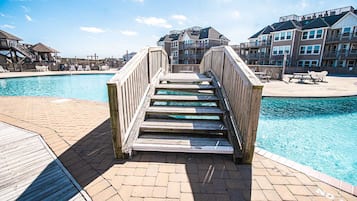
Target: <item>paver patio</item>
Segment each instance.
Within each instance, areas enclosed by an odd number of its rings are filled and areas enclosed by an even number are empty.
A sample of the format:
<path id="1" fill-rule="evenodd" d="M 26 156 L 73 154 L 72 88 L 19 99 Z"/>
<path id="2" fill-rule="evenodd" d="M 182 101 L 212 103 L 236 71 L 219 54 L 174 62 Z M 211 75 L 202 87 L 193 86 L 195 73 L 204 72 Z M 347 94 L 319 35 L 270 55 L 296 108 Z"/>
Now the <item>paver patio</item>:
<path id="1" fill-rule="evenodd" d="M 293 169 L 275 162 L 256 153 L 252 165 L 235 165 L 229 156 L 197 154 L 165 153 L 138 153 L 130 160 L 115 160 L 113 156 L 108 108 L 107 104 L 88 101 L 83 101 L 68 99 L 59 101 L 55 98 L 29 97 L 0 97 L 0 121 L 33 131 L 41 135 L 49 146 L 72 175 L 94 200 L 143 200 L 147 201 L 174 200 L 221 200 L 357 200 L 355 196 L 351 195 Z"/>

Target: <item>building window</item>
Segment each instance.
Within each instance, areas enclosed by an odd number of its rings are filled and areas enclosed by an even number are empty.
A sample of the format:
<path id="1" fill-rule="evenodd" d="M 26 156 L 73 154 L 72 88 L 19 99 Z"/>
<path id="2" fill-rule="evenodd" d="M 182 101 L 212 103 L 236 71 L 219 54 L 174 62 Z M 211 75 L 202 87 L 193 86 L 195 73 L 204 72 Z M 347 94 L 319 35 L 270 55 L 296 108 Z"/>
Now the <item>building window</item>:
<path id="1" fill-rule="evenodd" d="M 287 40 L 291 40 L 291 38 L 292 32 L 290 31 L 286 31 L 288 32 L 283 32 L 275 33 L 274 36 L 274 41 L 278 41 L 281 40 L 279 41 Z"/>
<path id="2" fill-rule="evenodd" d="M 307 54 L 311 54 L 312 52 L 312 50 L 313 46 L 307 46 L 306 53 Z"/>
<path id="3" fill-rule="evenodd" d="M 303 32 L 302 37 L 302 39 L 307 39 L 308 35 L 308 32 Z"/>
<path id="4" fill-rule="evenodd" d="M 308 54 L 318 54 L 320 53 L 321 45 L 307 45 L 305 46 L 300 46 L 300 50 L 299 54 L 303 55 Z"/>
<path id="5" fill-rule="evenodd" d="M 316 30 L 304 31 L 302 35 L 302 40 L 305 40 L 318 39 L 322 38 L 323 30 L 321 29 Z"/>
<path id="6" fill-rule="evenodd" d="M 311 67 L 317 67 L 318 61 L 317 60 L 313 60 L 312 62 L 311 60 Z"/>
<path id="7" fill-rule="evenodd" d="M 300 54 L 305 54 L 306 48 L 306 46 L 300 46 Z"/>
<path id="8" fill-rule="evenodd" d="M 278 49 L 277 47 L 273 47 L 273 55 L 277 55 Z"/>
<path id="9" fill-rule="evenodd" d="M 316 36 L 317 40 L 318 38 L 322 38 L 322 35 L 323 31 L 324 30 L 320 29 L 316 31 Z"/>
<path id="10" fill-rule="evenodd" d="M 344 28 L 343 29 L 343 36 L 348 36 L 349 35 L 351 31 L 351 27 L 346 27 Z"/>
<path id="11" fill-rule="evenodd" d="M 279 39 L 279 33 L 275 33 L 277 34 L 274 34 L 274 41 L 278 41 Z"/>
<path id="12" fill-rule="evenodd" d="M 315 45 L 313 48 L 313 54 L 319 54 L 320 50 L 320 46 L 319 45 Z"/>
<path id="13" fill-rule="evenodd" d="M 274 46 L 273 49 L 273 55 L 283 55 L 285 51 L 287 54 L 290 54 L 290 51 L 291 47 L 289 46 Z"/>
<path id="14" fill-rule="evenodd" d="M 303 61 L 299 60 L 298 63 L 298 67 L 302 67 L 303 65 Z"/>
<path id="15" fill-rule="evenodd" d="M 286 32 L 281 32 L 280 35 L 280 40 L 285 40 L 285 38 Z"/>
<path id="16" fill-rule="evenodd" d="M 318 65 L 318 60 L 299 60 L 298 63 L 298 67 L 317 67 Z"/>

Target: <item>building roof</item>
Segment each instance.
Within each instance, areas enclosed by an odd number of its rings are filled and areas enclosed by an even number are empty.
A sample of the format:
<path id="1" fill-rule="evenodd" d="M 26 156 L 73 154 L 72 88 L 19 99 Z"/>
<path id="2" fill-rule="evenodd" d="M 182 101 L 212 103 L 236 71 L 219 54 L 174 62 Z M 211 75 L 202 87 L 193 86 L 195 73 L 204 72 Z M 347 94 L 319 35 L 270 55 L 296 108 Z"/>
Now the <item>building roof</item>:
<path id="1" fill-rule="evenodd" d="M 280 31 L 294 29 L 300 28 L 302 27 L 298 25 L 300 24 L 296 21 L 294 20 L 288 20 L 290 21 L 286 21 L 278 24 L 280 25 L 278 26 L 272 31 L 276 32 L 274 31 Z"/>
<path id="2" fill-rule="evenodd" d="M 160 38 L 158 42 L 167 41 L 171 41 L 180 40 L 186 33 L 191 39 L 195 40 L 202 39 L 220 39 L 229 41 L 229 39 L 212 27 L 203 28 L 197 27 L 194 27 L 179 31 L 174 32 L 176 33 L 168 34 Z"/>
<path id="3" fill-rule="evenodd" d="M 33 50 L 37 52 L 46 53 L 58 53 L 58 51 L 45 45 L 41 43 L 38 43 L 34 45 L 30 48 Z"/>
<path id="4" fill-rule="evenodd" d="M 329 16 L 323 17 L 323 20 L 330 26 L 331 26 L 337 22 L 339 20 L 346 14 L 347 14 L 347 12 L 345 13 L 341 13 L 343 14 Z"/>
<path id="5" fill-rule="evenodd" d="M 22 39 L 15 36 L 2 30 L 0 30 L 0 39 L 6 39 L 11 40 L 22 41 Z"/>
<path id="6" fill-rule="evenodd" d="M 344 12 L 337 15 L 333 15 L 315 18 L 311 19 L 307 19 L 299 21 L 295 20 L 290 20 L 279 22 L 274 23 L 265 27 L 250 37 L 249 38 L 249 39 L 253 38 L 257 38 L 259 36 L 264 34 L 268 34 L 272 32 L 287 30 L 292 29 L 302 29 L 302 30 L 318 28 L 329 27 L 336 23 L 339 20 L 349 12 Z M 357 14 L 357 10 L 354 10 L 353 13 Z"/>

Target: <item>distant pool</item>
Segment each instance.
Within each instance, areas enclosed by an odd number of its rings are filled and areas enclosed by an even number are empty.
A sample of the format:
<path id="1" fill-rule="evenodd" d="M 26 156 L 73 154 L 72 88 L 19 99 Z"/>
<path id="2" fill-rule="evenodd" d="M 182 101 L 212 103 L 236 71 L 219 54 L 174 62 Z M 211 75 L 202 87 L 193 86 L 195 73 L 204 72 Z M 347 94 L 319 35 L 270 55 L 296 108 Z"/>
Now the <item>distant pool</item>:
<path id="1" fill-rule="evenodd" d="M 114 74 L 92 74 L 90 75 L 67 75 L 45 76 L 30 77 L 18 78 L 12 78 L 0 79 L 0 96 L 46 96 L 51 97 L 70 98 L 103 102 L 108 102 L 108 97 L 107 92 L 106 83 Z"/>
<path id="2" fill-rule="evenodd" d="M 357 184 L 357 97 L 346 97 L 342 98 L 263 98 L 261 108 L 257 137 L 257 146 L 269 151 L 310 167 L 356 186 Z"/>

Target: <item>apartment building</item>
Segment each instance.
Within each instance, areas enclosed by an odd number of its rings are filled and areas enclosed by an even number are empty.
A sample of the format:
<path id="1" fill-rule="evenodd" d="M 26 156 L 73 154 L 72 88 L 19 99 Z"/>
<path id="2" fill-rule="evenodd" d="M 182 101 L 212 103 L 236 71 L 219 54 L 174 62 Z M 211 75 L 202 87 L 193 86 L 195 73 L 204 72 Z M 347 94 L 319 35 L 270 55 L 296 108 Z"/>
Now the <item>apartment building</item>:
<path id="1" fill-rule="evenodd" d="M 331 72 L 342 73 L 357 72 L 357 11 L 352 6 L 318 12 L 300 16 L 295 15 L 291 15 L 280 17 L 279 21 L 267 26 L 249 38 L 249 42 L 240 44 L 240 55 L 247 64 L 272 65 L 282 65 L 284 60 L 284 54 L 286 54 L 286 67 L 294 67 L 295 71 L 303 71 L 307 69 L 328 70 Z"/>
<path id="2" fill-rule="evenodd" d="M 199 27 L 192 27 L 187 29 L 178 31 L 172 31 L 168 34 L 160 38 L 156 45 L 162 46 L 168 54 L 172 59 L 172 64 L 199 64 L 205 52 L 213 46 L 228 45 L 229 39 L 227 38 L 212 27 L 203 28 Z"/>

